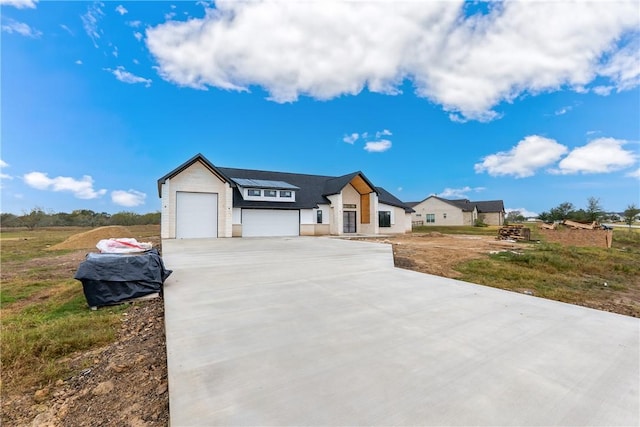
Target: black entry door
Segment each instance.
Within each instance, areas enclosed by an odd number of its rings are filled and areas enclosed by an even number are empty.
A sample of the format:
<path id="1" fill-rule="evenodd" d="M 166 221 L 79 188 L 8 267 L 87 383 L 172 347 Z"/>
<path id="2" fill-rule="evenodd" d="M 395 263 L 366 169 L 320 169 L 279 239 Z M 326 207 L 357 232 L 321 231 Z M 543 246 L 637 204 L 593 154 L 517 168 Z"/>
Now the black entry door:
<path id="1" fill-rule="evenodd" d="M 356 233 L 356 211 L 344 211 L 343 214 L 343 232 L 346 233 Z"/>

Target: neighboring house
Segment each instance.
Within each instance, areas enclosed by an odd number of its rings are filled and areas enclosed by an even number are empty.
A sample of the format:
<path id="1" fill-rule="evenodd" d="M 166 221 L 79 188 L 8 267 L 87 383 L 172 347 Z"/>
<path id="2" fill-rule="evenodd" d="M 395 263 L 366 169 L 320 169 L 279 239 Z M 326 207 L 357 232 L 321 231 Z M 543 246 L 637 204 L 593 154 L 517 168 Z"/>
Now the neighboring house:
<path id="1" fill-rule="evenodd" d="M 467 199 L 448 200 L 435 196 L 431 196 L 419 202 L 406 202 L 408 206 L 414 209 L 412 216 L 412 222 L 416 225 L 430 225 L 447 226 L 474 225 L 477 219 L 481 219 L 485 224 L 492 225 L 504 225 L 505 214 L 504 205 L 503 200 L 483 201 L 471 201 Z"/>
<path id="2" fill-rule="evenodd" d="M 162 202 L 161 238 L 191 238 L 318 235 L 369 234 L 404 233 L 411 231 L 411 214 L 413 210 L 382 188 L 374 186 L 361 171 L 337 177 L 217 167 L 202 155 L 198 154 L 158 180 L 158 192 Z"/>

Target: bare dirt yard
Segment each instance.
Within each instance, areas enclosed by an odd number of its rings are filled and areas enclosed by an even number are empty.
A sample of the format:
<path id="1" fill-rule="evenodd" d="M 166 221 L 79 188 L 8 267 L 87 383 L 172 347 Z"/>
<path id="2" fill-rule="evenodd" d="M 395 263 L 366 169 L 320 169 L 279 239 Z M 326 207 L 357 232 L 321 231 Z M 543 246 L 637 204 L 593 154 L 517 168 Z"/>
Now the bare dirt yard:
<path id="1" fill-rule="evenodd" d="M 497 240 L 493 236 L 471 235 L 450 235 L 437 232 L 430 233 L 401 235 L 388 238 L 379 238 L 374 240 L 392 243 L 395 263 L 397 267 L 404 268 L 421 272 L 451 278 L 457 278 L 461 276 L 460 272 L 456 271 L 454 267 L 464 261 L 483 257 L 492 252 L 513 250 L 517 251 L 522 249 L 522 244 Z"/>

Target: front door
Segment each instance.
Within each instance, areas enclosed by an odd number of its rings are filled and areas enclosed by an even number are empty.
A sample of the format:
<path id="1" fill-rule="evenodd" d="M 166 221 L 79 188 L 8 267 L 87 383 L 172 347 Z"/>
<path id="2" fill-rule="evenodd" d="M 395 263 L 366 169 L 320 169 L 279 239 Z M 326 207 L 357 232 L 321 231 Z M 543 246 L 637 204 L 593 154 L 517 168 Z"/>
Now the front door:
<path id="1" fill-rule="evenodd" d="M 343 232 L 346 233 L 356 233 L 356 211 L 344 211 L 343 214 Z"/>

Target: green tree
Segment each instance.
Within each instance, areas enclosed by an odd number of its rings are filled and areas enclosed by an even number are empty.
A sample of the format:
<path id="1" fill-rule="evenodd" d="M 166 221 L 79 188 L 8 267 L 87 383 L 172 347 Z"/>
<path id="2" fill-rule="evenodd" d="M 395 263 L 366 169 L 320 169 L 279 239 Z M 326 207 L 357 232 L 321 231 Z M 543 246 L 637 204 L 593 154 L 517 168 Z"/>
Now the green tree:
<path id="1" fill-rule="evenodd" d="M 20 222 L 17 216 L 11 213 L 3 213 L 1 214 L 0 215 L 0 226 L 5 227 L 15 227 L 20 226 Z"/>
<path id="2" fill-rule="evenodd" d="M 510 211 L 506 216 L 506 221 L 509 223 L 520 223 L 524 222 L 526 218 L 523 216 L 519 210 L 513 210 L 515 211 Z"/>
<path id="3" fill-rule="evenodd" d="M 550 212 L 544 211 L 539 213 L 537 218 L 542 221 L 545 222 L 553 222 Z"/>
<path id="4" fill-rule="evenodd" d="M 45 219 L 46 219 L 47 215 L 42 208 L 38 207 L 34 207 L 28 214 L 26 213 L 19 217 L 20 223 L 24 226 L 31 230 L 35 229 L 36 227 L 41 226 Z"/>
<path id="5" fill-rule="evenodd" d="M 633 203 L 627 207 L 623 214 L 625 219 L 625 222 L 629 227 L 630 230 L 633 223 L 634 223 L 635 219 L 640 212 L 640 209 Z"/>
<path id="6" fill-rule="evenodd" d="M 603 214 L 603 209 L 598 198 L 594 197 L 589 197 L 587 206 L 585 210 L 585 219 L 590 222 L 599 221 Z"/>
<path id="7" fill-rule="evenodd" d="M 549 211 L 551 221 L 562 221 L 570 218 L 572 213 L 574 212 L 574 208 L 573 203 L 565 202 L 552 209 Z"/>

